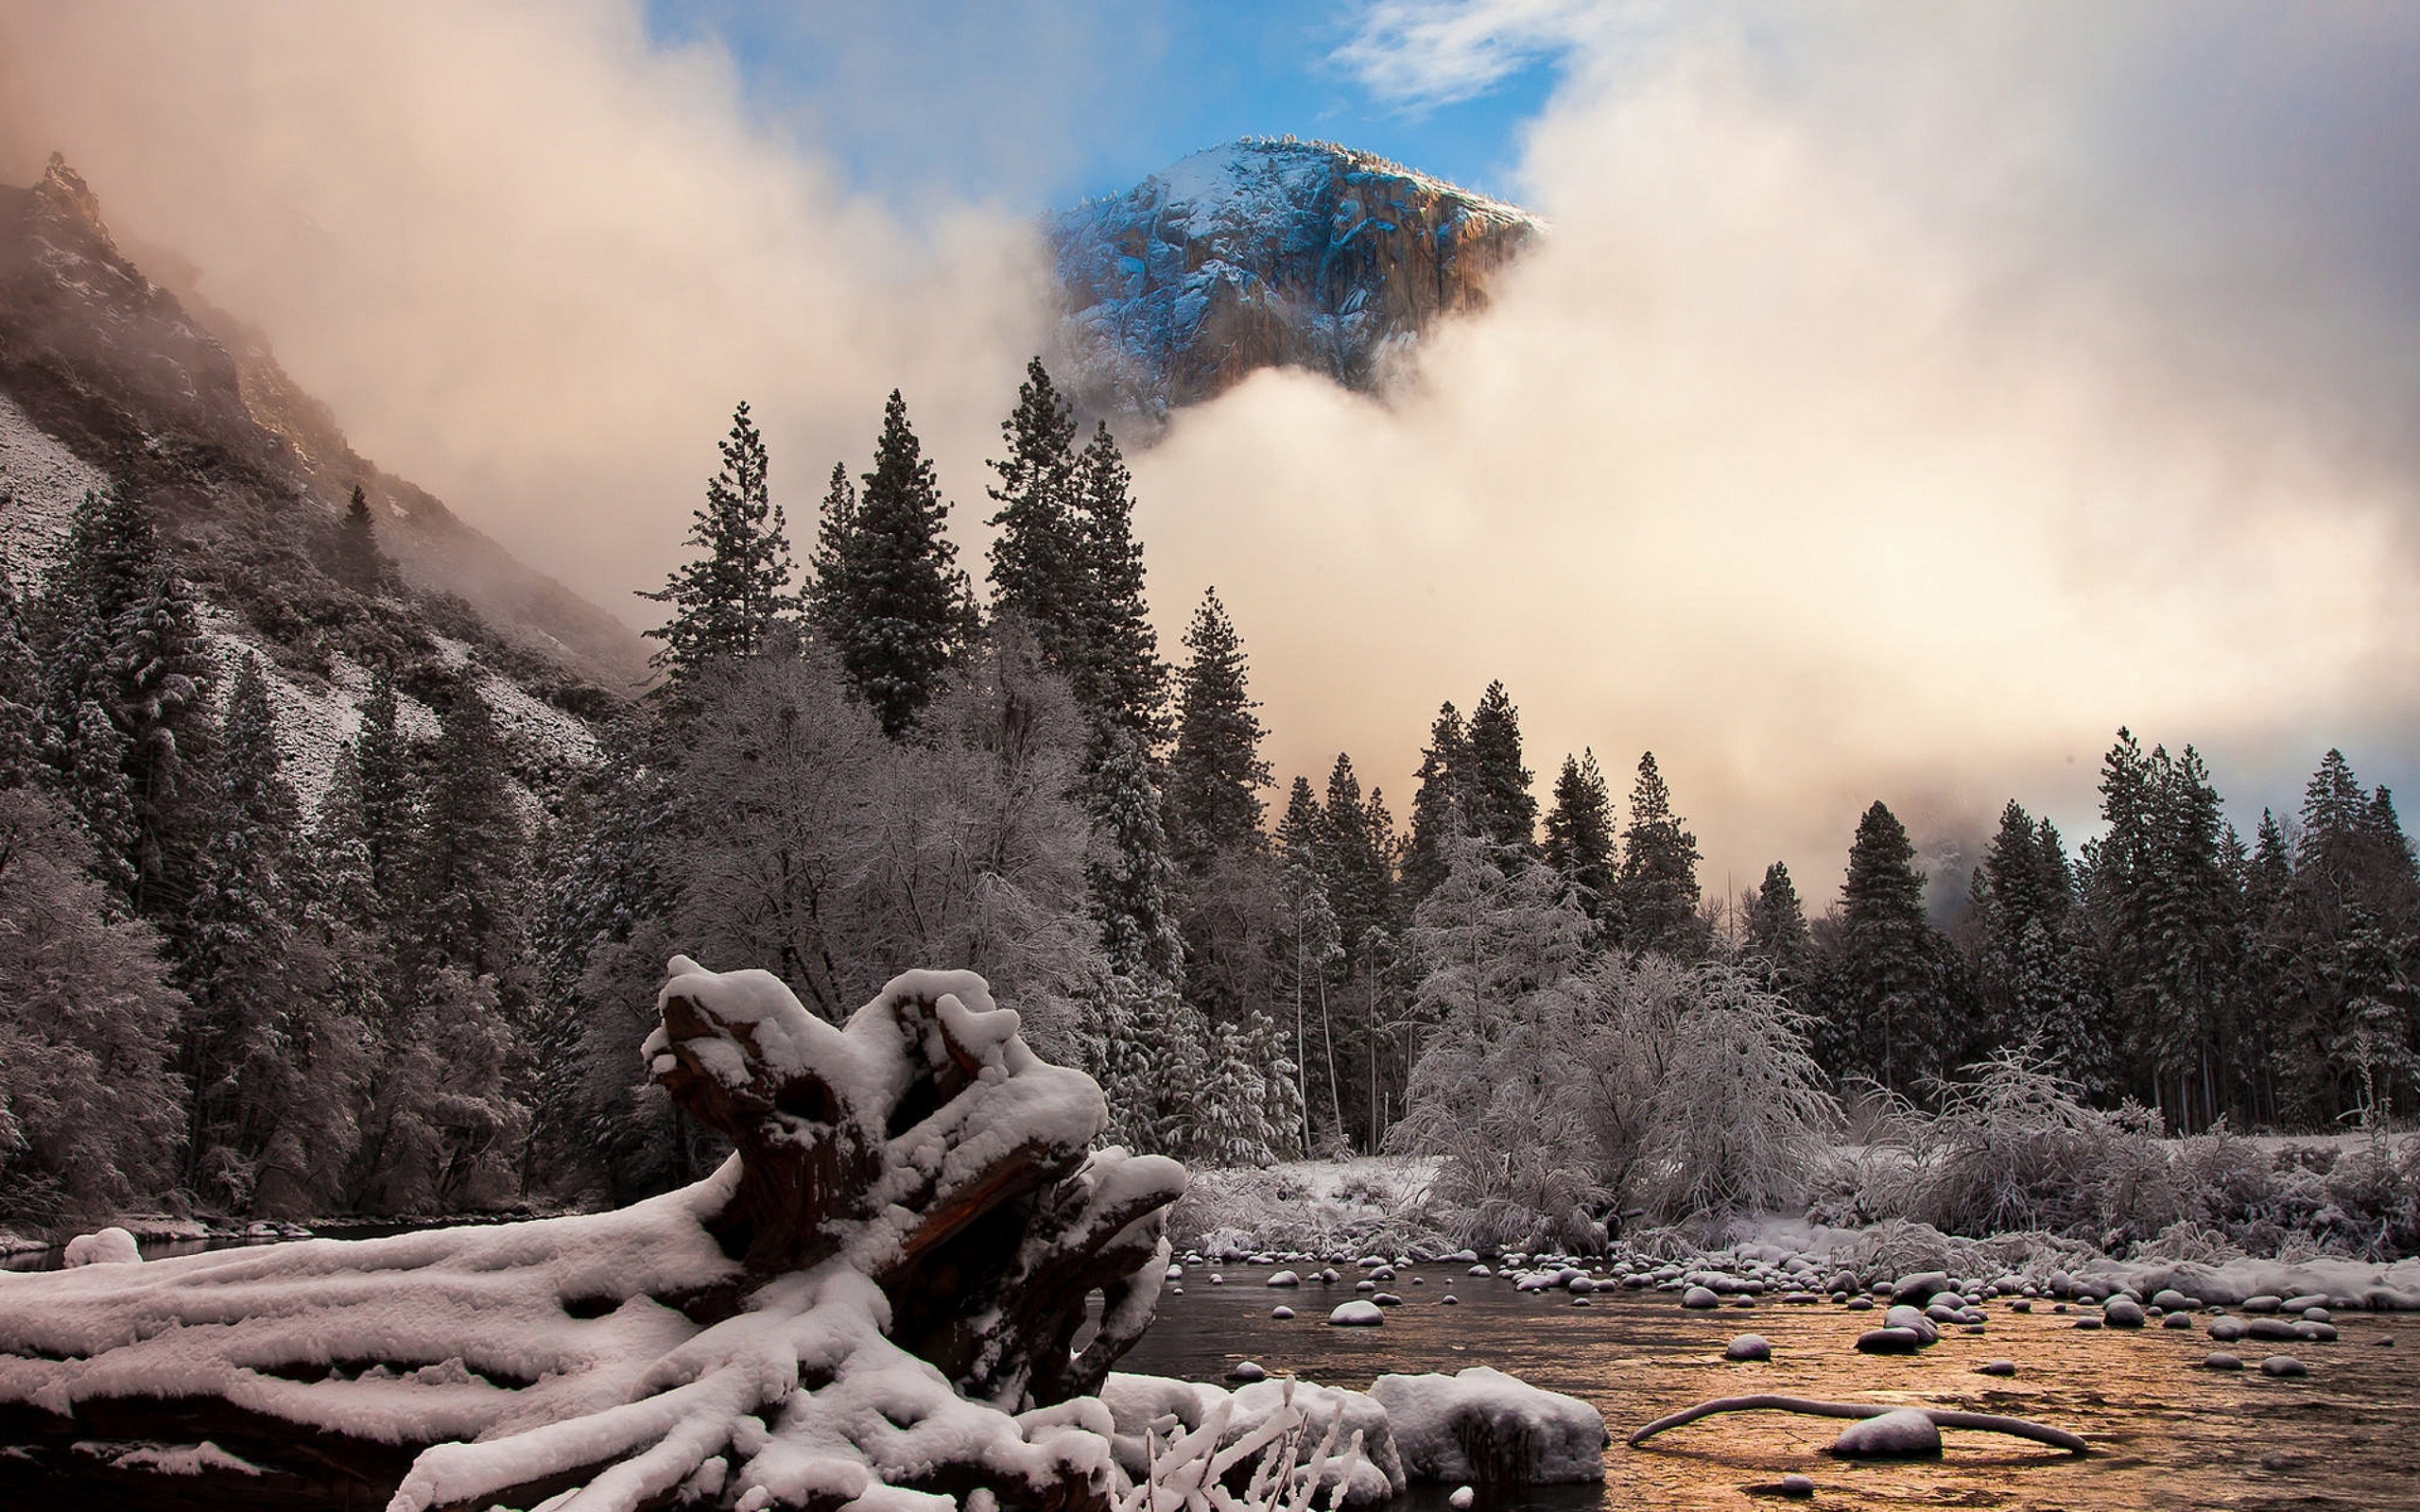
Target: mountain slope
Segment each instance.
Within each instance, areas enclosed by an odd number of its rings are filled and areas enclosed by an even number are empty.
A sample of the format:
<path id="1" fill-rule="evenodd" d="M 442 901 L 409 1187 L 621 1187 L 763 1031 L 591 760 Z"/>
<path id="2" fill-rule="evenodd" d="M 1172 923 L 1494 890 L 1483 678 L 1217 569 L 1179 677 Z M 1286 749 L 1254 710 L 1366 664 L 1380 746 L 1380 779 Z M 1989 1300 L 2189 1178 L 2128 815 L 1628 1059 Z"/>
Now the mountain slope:
<path id="1" fill-rule="evenodd" d="M 297 594 L 316 598 L 337 510 L 356 482 L 370 494 L 383 544 L 413 588 L 460 597 L 449 634 L 491 644 L 490 652 L 571 704 L 601 709 L 646 679 L 644 645 L 621 622 L 518 561 L 422 490 L 355 455 L 326 409 L 296 387 L 259 336 L 197 299 L 182 299 L 138 269 L 114 242 L 85 183 L 58 157 L 31 190 L 0 189 L 0 387 L 42 431 L 148 504 L 223 601 L 281 644 L 309 627 L 291 623 Z"/>
<path id="2" fill-rule="evenodd" d="M 1351 148 L 1288 139 L 1247 139 L 1189 156 L 1122 194 L 1092 201 L 1046 218 L 1065 311 L 1057 333 L 1058 363 L 1081 401 L 1095 410 L 1164 419 L 1170 409 L 1215 396 L 1264 367 L 1304 368 L 1364 391 L 1381 385 L 1392 355 L 1441 319 L 1483 305 L 1491 280 L 1545 229 L 1530 214 Z"/>
<path id="3" fill-rule="evenodd" d="M 224 667 L 250 651 L 268 666 L 282 742 L 305 801 L 317 797 L 337 745 L 353 734 L 373 665 L 394 667 L 407 728 L 434 730 L 433 707 L 466 671 L 491 704 L 513 751 L 514 773 L 533 794 L 595 756 L 589 720 L 612 713 L 646 678 L 644 644 L 618 621 L 516 560 L 421 490 L 374 467 L 352 450 L 331 414 L 283 373 L 264 341 L 224 315 L 151 280 L 118 249 L 83 181 L 58 158 L 31 190 L 0 188 L 0 556 L 22 587 L 41 580 L 65 536 L 69 514 L 86 491 L 116 487 L 147 506 L 203 601 L 203 626 Z M 374 593 L 357 593 L 332 576 L 337 516 L 356 481 L 364 488 L 397 581 Z"/>

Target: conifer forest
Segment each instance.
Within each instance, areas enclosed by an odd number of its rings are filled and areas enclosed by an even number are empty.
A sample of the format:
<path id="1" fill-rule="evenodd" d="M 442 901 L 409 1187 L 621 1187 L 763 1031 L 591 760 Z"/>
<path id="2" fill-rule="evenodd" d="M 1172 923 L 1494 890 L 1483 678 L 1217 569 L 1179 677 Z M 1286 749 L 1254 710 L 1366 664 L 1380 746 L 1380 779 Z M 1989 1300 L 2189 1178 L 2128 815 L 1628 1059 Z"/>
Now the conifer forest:
<path id="1" fill-rule="evenodd" d="M 1038 358 L 1007 414 L 983 490 L 997 538 L 980 565 L 958 560 L 948 499 L 896 391 L 862 465 L 837 463 L 796 548 L 763 437 L 741 404 L 660 605 L 654 686 L 611 723 L 600 762 L 516 798 L 493 713 L 473 682 L 426 690 L 434 728 L 406 729 L 383 671 L 318 803 L 297 799 L 256 662 L 221 666 L 204 653 L 193 593 L 147 512 L 108 489 L 87 495 L 54 570 L 0 599 L 0 1219 L 38 1228 L 145 1210 L 239 1218 L 458 1214 L 618 1205 L 699 1179 L 726 1148 L 653 1087 L 638 1058 L 666 957 L 764 965 L 835 1023 L 909 960 L 978 970 L 1042 1052 L 1099 1080 L 1116 1143 L 1213 1168 L 1386 1152 L 1435 1155 L 1466 1238 L 1594 1246 L 1640 1224 L 1803 1206 L 1850 1221 L 1920 1212 L 1956 1232 L 2031 1224 L 2148 1239 L 2189 1219 L 2227 1231 L 2281 1223 L 2408 1250 L 2416 1175 L 2384 1139 L 2420 1099 L 2420 866 L 2390 793 L 2323 752 L 2299 807 L 2237 830 L 2195 749 L 2117 730 L 2100 767 L 2099 836 L 2076 848 L 2013 797 L 1953 912 L 1934 918 L 1907 828 L 1878 800 L 1858 821 L 1836 896 L 1774 865 L 1733 904 L 1705 892 L 1686 812 L 1652 755 L 1530 752 L 1510 689 L 1448 690 L 1419 754 L 1415 790 L 1392 801 L 1340 751 L 1322 782 L 1272 782 L 1244 627 L 1208 592 L 1174 647 L 1153 631 L 1129 471 L 1106 423 L 1087 433 Z M 2183 1141 L 2214 1160 L 2248 1131 L 2377 1132 L 2372 1167 L 2293 1216 L 2195 1190 L 2113 1210 L 2049 1170 L 2013 1174 L 1975 1211 L 1842 1170 L 1841 1143 L 1954 1138 L 1995 1123 L 2100 1145 Z M 381 593 L 386 560 L 359 492 L 327 546 L 331 575 L 365 600 Z"/>

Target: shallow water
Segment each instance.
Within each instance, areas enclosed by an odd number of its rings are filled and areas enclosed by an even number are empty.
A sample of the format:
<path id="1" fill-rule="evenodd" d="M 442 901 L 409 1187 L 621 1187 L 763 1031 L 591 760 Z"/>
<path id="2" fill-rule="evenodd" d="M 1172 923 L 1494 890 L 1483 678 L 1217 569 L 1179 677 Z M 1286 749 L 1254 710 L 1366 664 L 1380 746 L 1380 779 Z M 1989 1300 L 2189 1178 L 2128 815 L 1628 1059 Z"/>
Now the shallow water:
<path id="1" fill-rule="evenodd" d="M 2338 1342 L 2290 1347 L 2310 1371 L 2304 1381 L 2260 1376 L 2256 1362 L 2281 1346 L 2226 1345 L 2254 1367 L 2224 1375 L 2199 1366 L 2213 1346 L 2198 1314 L 2194 1330 L 2082 1331 L 2044 1301 L 2029 1315 L 1990 1301 L 1983 1333 L 1952 1331 L 1916 1357 L 1859 1356 L 1852 1343 L 1879 1314 L 1760 1299 L 1754 1307 L 1686 1313 L 1670 1293 L 1600 1292 L 1580 1307 L 1563 1293 L 1515 1294 L 1511 1283 L 1443 1264 L 1405 1271 L 1386 1288 L 1406 1298 L 1378 1330 L 1326 1326 L 1328 1308 L 1355 1295 L 1350 1282 L 1269 1290 L 1265 1268 L 1189 1268 L 1184 1296 L 1163 1294 L 1157 1320 L 1120 1368 L 1214 1382 L 1246 1357 L 1275 1372 L 1360 1389 L 1382 1372 L 1450 1371 L 1485 1364 L 1596 1404 L 1611 1433 L 1604 1486 L 1508 1493 L 1495 1509 L 1786 1507 L 1772 1485 L 1791 1471 L 1814 1478 L 1817 1507 L 2071 1509 L 2135 1508 L 2420 1509 L 2420 1314 L 2337 1312 Z M 2013 1414 L 2082 1434 L 2093 1448 L 2083 1459 L 2003 1436 L 1947 1430 L 1944 1459 L 1928 1463 L 1852 1466 L 1821 1453 L 1843 1423 L 1773 1412 L 1714 1417 L 1631 1449 L 1622 1440 L 1640 1424 L 1704 1400 L 1752 1392 Z M 1774 1347 L 1770 1364 L 1728 1364 L 1721 1350 L 1741 1332 L 1760 1333 Z M 2004 1380 L 1971 1373 L 1990 1358 L 2012 1359 L 2018 1374 Z M 1281 1323 L 1268 1315 L 1282 1301 L 1301 1315 Z"/>

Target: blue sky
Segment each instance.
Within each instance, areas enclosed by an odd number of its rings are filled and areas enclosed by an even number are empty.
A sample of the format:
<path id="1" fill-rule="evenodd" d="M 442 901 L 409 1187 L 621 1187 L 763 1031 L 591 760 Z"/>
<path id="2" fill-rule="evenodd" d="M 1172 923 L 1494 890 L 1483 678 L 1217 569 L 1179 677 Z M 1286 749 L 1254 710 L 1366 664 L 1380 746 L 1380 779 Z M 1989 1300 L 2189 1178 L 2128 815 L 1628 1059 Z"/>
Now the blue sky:
<path id="1" fill-rule="evenodd" d="M 1542 111 L 1557 81 L 1560 56 L 1550 47 L 1522 52 L 1481 94 L 1450 102 L 1406 104 L 1376 96 L 1336 54 L 1363 28 L 1365 0 L 1238 0 L 1219 5 L 1173 0 L 895 0 L 887 4 L 784 4 L 771 0 L 650 0 L 648 24 L 659 43 L 718 42 L 739 67 L 750 107 L 770 129 L 788 131 L 834 158 L 852 182 L 907 212 L 957 198 L 1034 210 L 1123 188 L 1187 152 L 1241 135 L 1292 133 L 1344 142 L 1484 192 L 1514 198 L 1523 125 Z"/>

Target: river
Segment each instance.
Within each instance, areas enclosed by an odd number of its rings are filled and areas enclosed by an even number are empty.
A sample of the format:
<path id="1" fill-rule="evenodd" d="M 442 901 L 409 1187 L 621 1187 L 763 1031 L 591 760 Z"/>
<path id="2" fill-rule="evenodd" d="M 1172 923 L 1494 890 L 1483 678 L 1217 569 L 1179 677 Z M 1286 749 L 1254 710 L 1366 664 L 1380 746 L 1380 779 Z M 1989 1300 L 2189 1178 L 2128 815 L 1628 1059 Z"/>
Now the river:
<path id="1" fill-rule="evenodd" d="M 1512 1492 L 1493 1502 L 1495 1512 L 1786 1506 L 1770 1490 L 1788 1472 L 1812 1476 L 1821 1508 L 1964 1507 L 2092 1512 L 2105 1508 L 2420 1509 L 2420 1315 L 2338 1312 L 2339 1341 L 2290 1347 L 2310 1371 L 2302 1381 L 2261 1376 L 2257 1361 L 2281 1346 L 2227 1345 L 2256 1368 L 2223 1375 L 2199 1364 L 2214 1347 L 2203 1329 L 2083 1330 L 2043 1301 L 2028 1315 L 1991 1300 L 1984 1332 L 1950 1332 L 1916 1357 L 1860 1356 L 1852 1341 L 1877 1314 L 1772 1301 L 1691 1314 L 1659 1292 L 1599 1292 L 1581 1307 L 1562 1292 L 1515 1293 L 1508 1280 L 1467 1277 L 1459 1263 L 1409 1269 L 1386 1288 L 1406 1298 L 1377 1330 L 1327 1327 L 1327 1310 L 1355 1295 L 1350 1282 L 1270 1290 L 1266 1267 L 1189 1268 L 1183 1295 L 1163 1294 L 1157 1320 L 1120 1369 L 1214 1381 L 1247 1357 L 1271 1371 L 1358 1389 L 1384 1372 L 1450 1371 L 1483 1364 L 1594 1403 L 1611 1432 L 1604 1486 Z M 1622 1440 L 1644 1422 L 1708 1398 L 1763 1392 L 2016 1415 L 2083 1434 L 2093 1449 L 2082 1459 L 1997 1435 L 1948 1431 L 1942 1461 L 1856 1466 L 1818 1452 L 1843 1425 L 1834 1420 L 1767 1413 L 1716 1417 L 1631 1449 Z M 1723 1347 L 1745 1332 L 1772 1342 L 1770 1364 L 1730 1364 Z M 1999 1357 L 2015 1363 L 2014 1378 L 1978 1376 L 1975 1366 Z M 1281 1302 L 1299 1311 L 1291 1322 L 1270 1317 Z"/>

